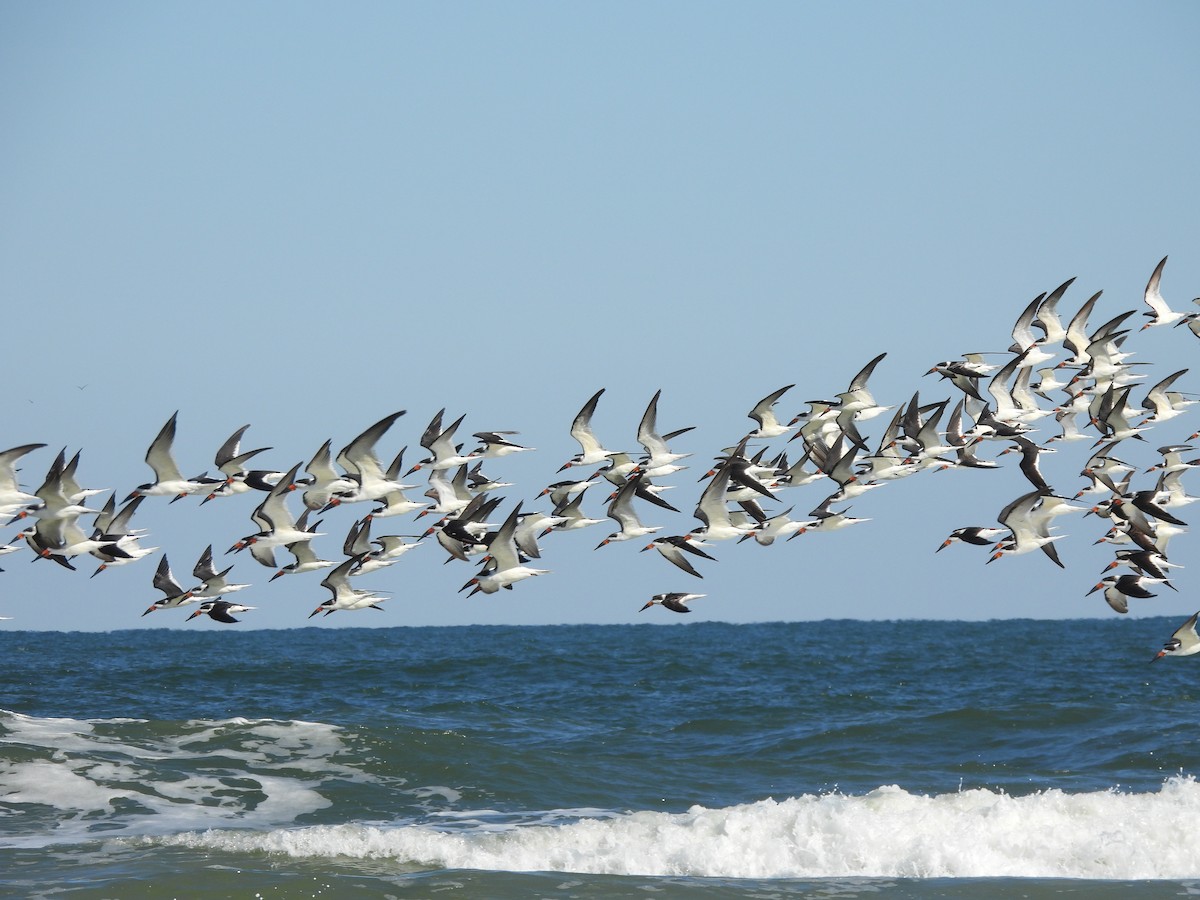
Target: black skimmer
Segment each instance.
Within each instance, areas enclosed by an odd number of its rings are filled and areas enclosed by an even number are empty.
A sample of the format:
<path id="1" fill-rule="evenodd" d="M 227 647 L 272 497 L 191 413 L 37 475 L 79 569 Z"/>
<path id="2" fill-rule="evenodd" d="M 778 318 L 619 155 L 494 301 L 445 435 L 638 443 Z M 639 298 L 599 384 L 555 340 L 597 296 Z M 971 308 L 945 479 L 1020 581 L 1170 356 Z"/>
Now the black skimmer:
<path id="1" fill-rule="evenodd" d="M 1046 297 L 1044 293 L 1034 298 L 1024 309 L 1012 328 L 1013 343 L 1009 351 L 1017 355 L 1023 367 L 1032 367 L 1053 359 L 1055 354 L 1045 349 L 1041 340 L 1033 332 L 1035 319 Z"/>
<path id="2" fill-rule="evenodd" d="M 704 578 L 684 555 L 684 552 L 716 561 L 716 559 L 693 544 L 690 534 L 680 536 L 666 536 L 657 538 L 642 548 L 643 551 L 653 549 L 657 550 L 662 557 L 687 573 L 699 578 Z"/>
<path id="3" fill-rule="evenodd" d="M 1014 447 L 1006 448 L 1000 455 L 1018 451 L 1021 455 L 1020 470 L 1032 486 L 1045 494 L 1052 494 L 1053 490 L 1047 482 L 1041 472 L 1040 465 L 1041 453 L 1045 452 L 1050 453 L 1056 452 L 1051 448 L 1042 447 L 1025 437 L 1017 436 L 1010 439 L 1014 442 Z"/>
<path id="4" fill-rule="evenodd" d="M 1148 584 L 1164 583 L 1169 584 L 1165 579 L 1152 578 L 1134 573 L 1130 573 L 1117 576 L 1107 576 L 1088 591 L 1088 595 L 1101 590 L 1108 605 L 1120 614 L 1128 613 L 1128 598 L 1147 599 L 1157 596 L 1144 586 Z"/>
<path id="5" fill-rule="evenodd" d="M 94 577 L 105 569 L 130 563 L 149 555 L 158 550 L 160 547 L 142 547 L 138 541 L 145 533 L 145 529 L 131 529 L 130 524 L 133 515 L 144 498 L 136 497 L 125 504 L 117 512 L 114 491 L 94 522 L 95 532 L 94 536 L 104 535 L 107 539 L 114 541 L 117 552 L 111 552 L 103 546 L 89 552 L 102 562 L 90 577 Z"/>
<path id="6" fill-rule="evenodd" d="M 284 549 L 294 557 L 294 562 L 283 566 L 271 577 L 272 581 L 285 575 L 298 574 L 321 570 L 335 566 L 336 562 L 321 558 L 312 547 L 312 541 L 300 541 L 285 545 Z"/>
<path id="7" fill-rule="evenodd" d="M 466 454 L 461 453 L 461 445 L 454 444 L 454 435 L 465 418 L 465 413 L 444 429 L 437 430 L 437 434 L 431 434 L 436 423 L 440 423 L 442 411 L 439 412 L 422 437 L 421 444 L 431 452 L 432 456 L 417 463 L 408 470 L 406 476 L 423 468 L 445 471 L 482 459 L 483 451 L 473 451 Z"/>
<path id="8" fill-rule="evenodd" d="M 1066 331 L 1060 320 L 1057 310 L 1058 305 L 1067 290 L 1076 279 L 1072 277 L 1062 284 L 1047 296 L 1038 307 L 1032 323 L 1034 327 L 1040 328 L 1043 332 L 1043 337 L 1038 340 L 1043 346 L 1061 344 L 1066 336 Z"/>
<path id="9" fill-rule="evenodd" d="M 816 519 L 813 523 L 807 523 L 786 539 L 791 541 L 798 536 L 813 531 L 824 533 L 840 530 L 853 525 L 871 521 L 871 518 L 848 516 L 849 507 L 841 511 L 831 511 L 830 506 L 834 501 L 833 495 L 825 498 L 820 505 L 808 513 Z"/>
<path id="10" fill-rule="evenodd" d="M 163 593 L 164 597 L 156 601 L 142 613 L 143 616 L 158 610 L 178 607 L 193 602 L 193 595 L 197 588 L 184 590 L 171 571 L 167 555 L 164 553 L 160 560 L 152 583 L 155 588 Z"/>
<path id="11" fill-rule="evenodd" d="M 950 534 L 938 547 L 935 552 L 939 552 L 954 543 L 961 542 L 979 546 L 994 546 L 1001 537 L 1009 532 L 1005 529 L 982 526 L 968 526 L 954 529 Z"/>
<path id="12" fill-rule="evenodd" d="M 354 487 L 348 491 L 334 493 L 326 505 L 381 500 L 394 490 L 411 487 L 388 477 L 374 450 L 378 442 L 400 416 L 405 415 L 405 410 L 400 410 L 386 416 L 363 431 L 338 453 L 336 460 L 345 472 L 345 478 L 354 482 Z"/>
<path id="13" fill-rule="evenodd" d="M 599 399 L 606 389 L 601 388 L 587 401 L 574 418 L 570 431 L 571 436 L 581 445 L 581 452 L 559 468 L 560 472 L 572 466 L 585 466 L 602 464 L 617 452 L 605 449 L 593 432 L 591 421 Z"/>
<path id="14" fill-rule="evenodd" d="M 488 543 L 488 561 L 483 570 L 465 584 L 459 591 L 472 587 L 468 597 L 480 591 L 491 594 L 501 589 L 511 589 L 516 582 L 547 573 L 551 570 L 534 568 L 523 564 L 514 538 L 522 504 L 518 503 Z"/>
<path id="15" fill-rule="evenodd" d="M 1155 661 L 1166 656 L 1186 656 L 1193 655 L 1200 651 L 1200 638 L 1197 634 L 1196 627 L 1200 611 L 1190 617 L 1184 624 L 1179 627 L 1165 643 L 1163 648 L 1150 661 Z"/>
<path id="16" fill-rule="evenodd" d="M 642 469 L 627 453 L 617 452 L 611 458 L 611 464 L 595 473 L 601 476 L 618 490 L 624 485 L 629 475 Z M 635 496 L 659 507 L 674 512 L 680 512 L 677 508 L 658 495 L 664 491 L 671 489 L 671 485 L 656 485 L 644 476 L 638 483 Z M 615 495 L 615 491 L 606 500 L 611 501 Z M 556 505 L 560 504 L 555 500 Z"/>
<path id="17" fill-rule="evenodd" d="M 639 611 L 643 611 L 655 605 L 660 605 L 664 608 L 679 613 L 688 613 L 692 611 L 687 604 L 691 601 L 706 596 L 705 594 L 677 592 L 655 594 Z"/>
<path id="18" fill-rule="evenodd" d="M 838 399 L 836 422 L 844 431 L 848 431 L 852 420 L 863 421 L 874 417 L 891 408 L 877 404 L 868 387 L 868 382 L 878 364 L 886 357 L 887 353 L 883 352 L 872 359 L 852 378 L 847 390 L 836 395 Z"/>
<path id="19" fill-rule="evenodd" d="M 1065 536 L 1061 534 L 1050 534 L 1050 523 L 1054 515 L 1040 507 L 1045 495 L 1041 490 L 1034 490 L 1019 497 L 1005 506 L 998 516 L 998 521 L 1010 530 L 1012 536 L 1001 541 L 997 549 L 989 559 L 989 563 L 1007 555 L 1018 555 L 1040 549 L 1059 567 L 1064 567 L 1053 543 Z"/>
<path id="20" fill-rule="evenodd" d="M 1088 320 L 1103 292 L 1095 292 L 1080 308 L 1068 323 L 1063 341 L 1064 348 L 1071 354 L 1070 358 L 1057 363 L 1055 368 L 1083 368 L 1091 360 L 1086 350 L 1092 339 L 1088 329 Z"/>
<path id="21" fill-rule="evenodd" d="M 424 495 L 434 501 L 432 505 L 422 509 L 417 515 L 418 519 L 428 514 L 443 515 L 455 515 L 463 509 L 477 496 L 470 491 L 468 484 L 468 467 L 464 464 L 456 469 L 450 478 L 443 470 L 432 470 L 429 475 L 429 488 Z"/>
<path id="22" fill-rule="evenodd" d="M 314 511 L 323 509 L 336 496 L 352 492 L 359 488 L 359 483 L 340 472 L 334 467 L 331 449 L 332 440 L 326 440 L 318 449 L 305 467 L 307 479 L 302 501 L 307 508 Z"/>
<path id="23" fill-rule="evenodd" d="M 607 507 L 607 514 L 621 526 L 619 531 L 612 533 L 599 544 L 596 549 L 613 542 L 624 541 L 648 535 L 661 530 L 661 526 L 644 526 L 633 507 L 632 502 L 642 475 L 638 472 L 631 476 L 616 494 Z"/>
<path id="24" fill-rule="evenodd" d="M 139 485 L 125 500 L 140 496 L 168 496 L 172 498 L 171 502 L 190 495 L 209 492 L 224 481 L 203 474 L 192 479 L 184 478 L 173 456 L 173 446 L 176 434 L 178 410 L 168 420 L 147 449 L 145 460 L 155 473 L 155 481 Z"/>
<path id="25" fill-rule="evenodd" d="M 583 493 L 575 494 L 567 503 L 555 507 L 554 512 L 555 516 L 561 517 L 565 520 L 558 524 L 545 529 L 540 536 L 545 537 L 551 530 L 572 531 L 600 524 L 607 520 L 585 516 L 581 509 Z"/>
<path id="26" fill-rule="evenodd" d="M 646 477 L 657 477 L 672 474 L 685 468 L 675 463 L 679 460 L 691 456 L 691 453 L 675 453 L 670 451 L 667 441 L 694 429 L 693 425 L 672 432 L 664 437 L 657 432 L 657 406 L 661 393 L 660 388 L 653 396 L 647 407 L 639 424 L 637 439 L 646 451 L 646 458 L 639 463 L 639 467 Z"/>
<path id="27" fill-rule="evenodd" d="M 1168 580 L 1167 569 L 1182 567 L 1168 561 L 1166 557 L 1152 545 L 1148 548 L 1117 550 L 1115 559 L 1108 564 L 1103 571 L 1109 571 L 1123 564 L 1128 566 L 1139 574 L 1143 574 L 1151 577 L 1161 579 L 1171 587 Z"/>
<path id="28" fill-rule="evenodd" d="M 705 540 L 725 540 L 738 539 L 750 532 L 753 526 L 732 514 L 728 506 L 731 483 L 736 474 L 746 481 L 760 484 L 747 473 L 748 461 L 740 454 L 747 440 L 743 439 L 734 453 L 717 467 L 711 480 L 702 493 L 694 513 L 703 524 L 689 533 Z M 775 499 L 768 490 L 768 495 Z"/>
<path id="29" fill-rule="evenodd" d="M 781 424 L 775 414 L 774 408 L 779 400 L 795 384 L 789 384 L 773 392 L 762 399 L 753 407 L 747 415 L 757 423 L 758 427 L 746 436 L 751 440 L 772 438 L 786 433 L 792 429 L 792 425 Z"/>
<path id="30" fill-rule="evenodd" d="M 227 577 L 233 566 L 227 567 L 220 571 L 216 570 L 213 560 L 211 543 L 202 553 L 193 569 L 193 576 L 201 581 L 201 585 L 192 591 L 192 597 L 197 600 L 217 599 L 223 595 L 239 591 L 251 586 L 245 583 L 232 583 Z"/>
<path id="31" fill-rule="evenodd" d="M 1190 370 L 1186 368 L 1173 373 L 1160 381 L 1151 388 L 1141 407 L 1151 413 L 1143 423 L 1160 423 L 1178 416 L 1191 406 L 1199 402 L 1178 391 L 1171 390 L 1175 381 Z"/>
<path id="32" fill-rule="evenodd" d="M 11 448 L 0 453 L 0 515 L 7 515 L 38 501 L 36 495 L 22 491 L 18 483 L 16 464 L 19 459 L 28 453 L 46 446 L 42 443 L 32 443 Z"/>
<path id="33" fill-rule="evenodd" d="M 368 590 L 355 588 L 349 582 L 350 575 L 361 560 L 357 557 L 351 557 L 329 572 L 320 584 L 331 593 L 330 598 L 320 604 L 309 614 L 309 619 L 321 613 L 327 615 L 340 610 L 357 610 L 369 608 L 383 610 L 378 604 L 388 599 L 386 595 Z"/>
<path id="34" fill-rule="evenodd" d="M 235 623 L 241 620 L 234 617 L 231 613 L 241 613 L 255 609 L 255 607 L 239 604 L 228 601 L 218 599 L 204 601 L 197 609 L 188 616 L 187 621 L 202 615 L 208 615 L 212 620 L 223 623 Z"/>
<path id="35" fill-rule="evenodd" d="M 541 558 L 541 550 L 537 542 L 538 536 L 544 534 L 565 522 L 567 517 L 557 514 L 548 514 L 538 511 L 523 513 L 519 516 L 514 536 L 518 550 L 527 558 L 536 559 Z"/>
<path id="36" fill-rule="evenodd" d="M 253 558 L 262 565 L 274 569 L 278 569 L 273 549 L 302 541 L 309 541 L 323 534 L 315 531 L 301 528 L 286 505 L 286 496 L 296 487 L 294 480 L 301 464 L 297 463 L 286 474 L 252 513 L 251 518 L 260 528 L 259 532 L 245 536 L 234 544 L 227 552 L 237 552 L 249 547 Z"/>
<path id="37" fill-rule="evenodd" d="M 345 556 L 357 558 L 358 564 L 349 571 L 350 577 L 360 576 L 380 568 L 386 568 L 398 561 L 400 557 L 414 548 L 422 545 L 423 535 L 383 535 L 376 537 L 371 536 L 372 519 L 368 516 L 355 523 L 348 532 L 343 545 Z M 467 556 L 460 549 L 458 558 L 466 560 Z M 439 532 L 439 542 L 445 546 L 449 545 L 442 540 Z"/>
<path id="38" fill-rule="evenodd" d="M 270 490 L 267 478 L 271 474 L 261 470 L 256 478 L 250 478 L 250 472 L 245 465 L 250 459 L 272 448 L 264 447 L 242 452 L 240 448 L 241 440 L 250 424 L 240 427 L 219 447 L 213 459 L 217 467 L 225 476 L 225 480 L 206 496 L 202 503 L 218 498 L 227 497 L 254 489 Z M 276 482 L 283 473 L 275 473 Z"/>
<path id="39" fill-rule="evenodd" d="M 521 445 L 509 440 L 506 436 L 520 433 L 512 430 L 498 430 L 477 432 L 472 435 L 484 445 L 474 453 L 484 459 L 498 458 L 516 453 L 530 451 L 536 449 Z"/>
<path id="40" fill-rule="evenodd" d="M 407 447 L 403 447 L 389 466 L 385 474 L 385 481 L 394 482 L 396 486 L 374 502 L 383 503 L 368 514 L 367 518 L 381 518 L 402 515 L 424 509 L 427 504 L 412 500 L 404 492 L 416 487 L 402 484 L 402 474 L 403 460 Z"/>
<path id="41" fill-rule="evenodd" d="M 1151 308 L 1142 314 L 1150 319 L 1142 326 L 1142 330 L 1152 327 L 1176 324 L 1185 317 L 1184 313 L 1172 310 L 1161 294 L 1160 287 L 1162 273 L 1168 258 L 1164 257 L 1156 267 L 1147 284 L 1144 296 L 1144 302 Z"/>
<path id="42" fill-rule="evenodd" d="M 760 545 L 769 546 L 780 538 L 787 539 L 802 529 L 816 525 L 816 520 L 797 520 L 790 517 L 792 506 L 782 512 L 758 522 L 750 532 L 740 538 L 739 542 L 752 538 Z"/>

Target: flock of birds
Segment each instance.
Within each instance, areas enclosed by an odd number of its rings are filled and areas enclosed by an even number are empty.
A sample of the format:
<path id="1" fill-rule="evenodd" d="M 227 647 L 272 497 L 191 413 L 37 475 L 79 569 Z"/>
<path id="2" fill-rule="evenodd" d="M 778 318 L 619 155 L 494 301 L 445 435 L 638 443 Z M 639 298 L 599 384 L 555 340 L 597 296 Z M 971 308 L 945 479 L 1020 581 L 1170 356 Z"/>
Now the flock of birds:
<path id="1" fill-rule="evenodd" d="M 881 405 L 868 385 L 885 352 L 874 357 L 831 399 L 807 401 L 799 414 L 780 419 L 776 408 L 794 385 L 785 385 L 757 401 L 747 414 L 756 425 L 716 455 L 694 509 L 695 528 L 673 535 L 643 521 L 652 512 L 680 510 L 666 499 L 664 480 L 688 467 L 670 444 L 693 427 L 660 432 L 656 392 L 637 426 L 638 454 L 607 448 L 591 427 L 603 387 L 584 403 L 569 428 L 581 450 L 558 470 L 566 476 L 503 514 L 497 491 L 510 486 L 483 473 L 483 466 L 532 449 L 516 442 L 512 431 L 476 431 L 472 450 L 457 437 L 465 415 L 446 423 L 444 409 L 431 418 L 419 440 L 427 456 L 405 469 L 403 449 L 385 464 L 376 447 L 405 412 L 397 411 L 368 427 L 334 456 L 332 440 L 286 471 L 252 467 L 265 448 L 242 450 L 247 425 L 236 430 L 215 452 L 216 476 L 184 477 L 174 457 L 177 414 L 171 416 L 145 452 L 154 477 L 120 500 L 114 491 L 99 510 L 86 504 L 101 491 L 83 488 L 76 477 L 81 455 L 59 451 L 39 488 L 27 493 L 18 480 L 18 461 L 47 445 L 32 442 L 0 452 L 0 513 L 23 528 L 0 554 L 23 551 L 71 570 L 85 556 L 100 562 L 93 573 L 137 562 L 160 549 L 141 546 L 147 532 L 132 525 L 141 504 L 199 497 L 200 503 L 254 497 L 253 530 L 234 541 L 225 554 L 245 552 L 277 578 L 320 572 L 328 595 L 308 616 L 381 607 L 388 593 L 357 587 L 358 578 L 391 565 L 431 537 L 453 561 L 475 567 L 459 591 L 494 593 L 550 571 L 536 566 L 546 536 L 616 523 L 595 548 L 632 540 L 696 579 L 717 543 L 753 541 L 765 546 L 868 521 L 849 515 L 849 501 L 897 480 L 930 470 L 1000 467 L 1011 453 L 1028 486 L 998 512 L 996 525 L 956 527 L 937 550 L 959 543 L 987 548 L 988 561 L 1038 551 L 1060 567 L 1058 517 L 1076 514 L 1108 521 L 1100 540 L 1115 548 L 1109 572 L 1093 587 L 1118 614 L 1160 585 L 1172 588 L 1167 544 L 1187 527 L 1178 510 L 1193 501 L 1181 480 L 1200 460 L 1186 458 L 1199 431 L 1158 449 L 1159 462 L 1143 471 L 1119 458 L 1119 444 L 1146 441 L 1146 433 L 1200 402 L 1174 385 L 1188 370 L 1175 371 L 1146 389 L 1142 367 L 1124 347 L 1128 336 L 1146 328 L 1183 326 L 1200 338 L 1200 313 L 1173 310 L 1159 291 L 1166 258 L 1156 266 L 1144 292 L 1146 322 L 1136 329 L 1129 309 L 1096 326 L 1089 323 L 1100 294 L 1093 295 L 1068 319 L 1057 309 L 1074 279 L 1031 301 L 1015 322 L 1009 349 L 938 362 L 927 371 L 954 390 L 949 398 Z M 210 544 L 191 570 L 197 584 L 185 588 L 161 553 L 151 584 L 161 595 L 142 614 L 179 608 L 226 624 L 254 608 L 227 598 L 250 585 L 231 581 L 232 566 L 218 568 Z M 1043 456 L 1066 443 L 1092 441 L 1081 489 L 1069 496 L 1051 487 L 1040 469 Z M 346 532 L 341 557 L 326 560 L 314 547 L 323 518 L 341 506 L 368 510 Z M 1180 627 L 1155 658 L 1200 653 L 1196 614 Z M 826 485 L 827 495 L 805 516 L 794 517 L 785 493 L 809 484 Z M 430 523 L 420 534 L 372 534 L 384 519 L 410 515 Z M 671 592 L 653 595 L 646 604 L 685 614 L 703 593 Z M 588 516 L 582 506 L 608 485 L 604 518 Z M 873 439 L 864 435 L 865 424 L 891 411 L 887 426 Z M 1051 420 L 1055 433 L 1035 441 Z M 544 497 L 546 510 L 528 509 Z M 405 483 L 420 472 L 423 484 Z"/>

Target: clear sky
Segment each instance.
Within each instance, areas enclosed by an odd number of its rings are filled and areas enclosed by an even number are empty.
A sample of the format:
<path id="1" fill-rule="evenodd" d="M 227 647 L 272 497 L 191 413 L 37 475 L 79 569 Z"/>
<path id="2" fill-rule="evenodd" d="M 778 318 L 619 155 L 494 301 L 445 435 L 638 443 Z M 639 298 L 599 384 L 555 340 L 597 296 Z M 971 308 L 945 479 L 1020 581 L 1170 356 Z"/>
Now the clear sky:
<path id="1" fill-rule="evenodd" d="M 380 456 L 422 457 L 417 439 L 436 410 L 466 417 L 460 433 L 509 428 L 537 452 L 489 462 L 487 473 L 510 482 L 502 508 L 549 509 L 537 495 L 577 449 L 567 430 L 584 400 L 605 387 L 593 425 L 607 446 L 633 450 L 641 411 L 658 388 L 660 430 L 696 426 L 671 446 L 694 454 L 668 494 L 682 515 L 642 507 L 645 522 L 683 533 L 711 458 L 754 425 L 745 415 L 759 398 L 789 383 L 780 416 L 841 391 L 864 362 L 886 350 L 870 386 L 885 405 L 958 396 L 926 370 L 964 352 L 1007 349 L 1015 319 L 1031 298 L 1077 276 L 1061 307 L 1068 314 L 1103 289 L 1092 323 L 1137 308 L 1153 266 L 1168 255 L 1162 293 L 1178 309 L 1200 294 L 1199 9 L 1194 3 L 404 3 L 0 4 L 0 270 L 6 386 L 0 401 L 0 448 L 46 442 L 22 461 L 22 482 L 36 488 L 58 449 L 82 450 L 81 482 L 125 494 L 152 476 L 142 457 L 159 427 L 178 409 L 177 459 L 186 475 L 212 470 L 216 447 L 246 422 L 245 447 L 271 446 L 261 462 L 286 470 L 332 438 L 336 450 L 388 412 L 408 410 L 379 444 Z M 633 542 L 592 550 L 615 523 L 543 541 L 545 575 L 493 596 L 457 594 L 474 570 L 430 543 L 358 585 L 394 592 L 385 609 L 305 619 L 326 596 L 318 575 L 277 579 L 246 555 L 221 556 L 235 539 L 254 530 L 246 496 L 209 504 L 148 498 L 135 518 L 183 581 L 208 542 L 250 588 L 236 598 L 256 607 L 238 627 L 665 621 L 685 618 L 642 603 L 658 591 L 702 591 L 690 620 L 1115 616 L 1098 596 L 1084 597 L 1112 555 L 1096 517 L 1061 519 L 1063 572 L 1038 553 L 986 565 L 975 547 L 933 552 L 953 527 L 994 523 L 999 508 L 1028 488 L 1008 456 L 1001 471 L 926 472 L 857 498 L 850 512 L 873 520 L 837 534 L 807 534 L 782 546 L 720 544 L 695 580 Z M 176 610 L 143 617 L 158 556 L 90 578 L 90 560 L 71 573 L 22 551 L 0 558 L 0 612 L 8 628 L 223 627 Z M 1158 377 L 1197 363 L 1200 344 L 1185 328 L 1133 333 L 1125 346 Z M 1130 615 L 1193 613 L 1200 559 L 1193 534 L 1171 544 L 1179 591 L 1136 603 Z M 1166 423 L 1126 455 L 1143 468 L 1200 426 L 1197 413 Z M 1086 441 L 1044 463 L 1054 488 L 1069 496 L 1080 488 Z M 327 513 L 315 547 L 330 557 L 363 506 Z M 780 498 L 801 516 L 829 492 L 816 484 Z M 413 533 L 429 520 L 378 519 L 373 533 Z M 591 489 L 584 509 L 602 518 L 604 488 Z M 1200 368 L 1176 386 L 1200 392 Z M 887 416 L 863 426 L 877 436 Z"/>

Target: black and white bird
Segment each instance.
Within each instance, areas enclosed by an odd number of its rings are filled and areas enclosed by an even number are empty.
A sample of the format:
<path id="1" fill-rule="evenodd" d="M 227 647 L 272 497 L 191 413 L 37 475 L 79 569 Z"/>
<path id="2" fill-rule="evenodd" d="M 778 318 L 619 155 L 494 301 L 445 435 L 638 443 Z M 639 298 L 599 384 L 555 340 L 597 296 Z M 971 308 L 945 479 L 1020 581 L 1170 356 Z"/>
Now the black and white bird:
<path id="1" fill-rule="evenodd" d="M 605 449 L 594 433 L 591 422 L 598 402 L 605 389 L 601 388 L 587 401 L 574 418 L 570 431 L 571 436 L 580 444 L 581 452 L 560 467 L 559 472 L 573 466 L 601 465 L 617 452 Z"/>
<path id="2" fill-rule="evenodd" d="M 687 604 L 691 601 L 706 596 L 705 594 L 677 592 L 655 594 L 639 611 L 643 611 L 655 605 L 660 605 L 669 610 L 679 613 L 688 613 L 692 611 Z"/>
<path id="3" fill-rule="evenodd" d="M 204 474 L 190 479 L 183 477 L 173 455 L 173 447 L 176 435 L 178 411 L 176 411 L 164 425 L 148 448 L 144 459 L 155 473 L 155 481 L 139 485 L 125 500 L 140 496 L 169 496 L 174 501 L 190 495 L 209 492 L 222 483 L 223 479 L 212 478 Z"/>
<path id="4" fill-rule="evenodd" d="M 657 538 L 642 548 L 643 551 L 652 549 L 657 550 L 662 557 L 687 573 L 699 578 L 703 578 L 702 574 L 698 571 L 684 555 L 686 553 L 716 561 L 713 557 L 696 546 L 690 534 L 680 536 L 666 536 Z"/>
<path id="5" fill-rule="evenodd" d="M 188 621 L 202 615 L 207 615 L 215 621 L 228 624 L 240 621 L 231 614 L 234 613 L 241 613 L 255 609 L 255 607 L 240 604 L 218 599 L 205 601 L 188 617 Z"/>
<path id="6" fill-rule="evenodd" d="M 1200 638 L 1197 634 L 1196 627 L 1200 611 L 1190 617 L 1184 624 L 1180 626 L 1164 644 L 1163 648 L 1150 661 L 1155 661 L 1166 656 L 1189 656 L 1200 652 Z"/>

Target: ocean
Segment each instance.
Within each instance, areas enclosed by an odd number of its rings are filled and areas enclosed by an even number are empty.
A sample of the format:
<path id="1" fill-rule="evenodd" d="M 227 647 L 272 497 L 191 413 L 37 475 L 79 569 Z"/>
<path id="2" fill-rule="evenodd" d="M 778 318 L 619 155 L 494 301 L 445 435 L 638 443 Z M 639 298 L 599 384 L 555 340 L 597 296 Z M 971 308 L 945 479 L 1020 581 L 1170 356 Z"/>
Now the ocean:
<path id="1" fill-rule="evenodd" d="M 0 894 L 23 897 L 771 897 L 1170 897 L 1200 893 L 1200 659 L 1151 659 L 1182 618 L 962 622 L 837 620 L 764 624 L 691 623 L 656 608 L 661 624 L 187 631 L 0 632 Z"/>

